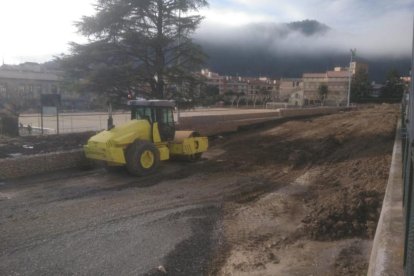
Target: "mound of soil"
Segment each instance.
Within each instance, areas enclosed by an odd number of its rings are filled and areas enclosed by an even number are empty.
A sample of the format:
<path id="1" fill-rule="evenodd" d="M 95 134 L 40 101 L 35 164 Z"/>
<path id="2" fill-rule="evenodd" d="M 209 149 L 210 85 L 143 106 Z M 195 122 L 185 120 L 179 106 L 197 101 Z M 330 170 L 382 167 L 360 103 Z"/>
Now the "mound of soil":
<path id="1" fill-rule="evenodd" d="M 397 105 L 377 105 L 370 107 L 322 117 L 291 121 L 234 137 L 219 145 L 226 151 L 220 158 L 220 170 L 230 171 L 236 175 L 260 177 L 265 186 L 242 197 L 252 200 L 235 200 L 226 206 L 227 212 L 223 222 L 229 250 L 222 254 L 225 258 L 217 275 L 366 275 L 371 243 L 370 239 L 374 236 L 383 201 L 391 161 L 396 125 L 399 113 Z"/>
<path id="2" fill-rule="evenodd" d="M 331 197 L 324 198 L 322 202 L 313 202 L 309 213 L 303 222 L 307 224 L 307 233 L 310 238 L 317 240 L 329 240 L 350 237 L 354 237 L 373 238 L 375 232 L 375 228 L 379 217 L 381 205 L 384 193 L 376 191 L 366 191 L 357 186 L 355 186 L 350 189 L 345 188 L 341 188 L 334 192 Z"/>
<path id="3" fill-rule="evenodd" d="M 5 158 L 22 155 L 27 155 L 45 153 L 58 151 L 69 150 L 80 148 L 85 145 L 88 139 L 96 133 L 94 132 L 85 132 L 81 133 L 76 133 L 56 135 L 32 136 L 26 136 L 14 138 L 4 137 L 0 137 L 0 158 Z"/>

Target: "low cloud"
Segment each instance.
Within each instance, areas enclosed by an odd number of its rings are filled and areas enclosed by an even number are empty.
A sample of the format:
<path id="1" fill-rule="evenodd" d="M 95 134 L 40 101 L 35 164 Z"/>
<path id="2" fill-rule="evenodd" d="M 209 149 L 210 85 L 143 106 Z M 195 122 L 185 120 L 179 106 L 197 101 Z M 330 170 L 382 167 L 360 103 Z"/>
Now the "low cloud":
<path id="1" fill-rule="evenodd" d="M 243 48 L 257 48 L 257 50 L 266 50 L 269 54 L 280 55 L 308 55 L 327 52 L 332 53 L 349 53 L 350 48 L 357 48 L 358 54 L 367 58 L 376 58 L 384 56 L 391 57 L 408 57 L 411 55 L 412 39 L 412 25 L 411 21 L 407 21 L 408 16 L 401 16 L 401 12 L 396 14 L 390 14 L 380 20 L 373 22 L 368 22 L 355 32 L 340 30 L 329 27 L 316 21 L 311 21 L 307 20 L 288 24 L 264 23 L 253 23 L 241 26 L 224 26 L 216 23 L 206 22 L 197 32 L 195 36 L 198 41 L 218 46 L 223 45 L 236 45 Z M 302 28 L 297 29 L 291 28 L 292 24 L 296 24 Z M 312 30 L 309 34 L 302 30 Z M 393 20 L 392 26 L 388 23 Z"/>
<path id="2" fill-rule="evenodd" d="M 411 56 L 413 15 L 412 11 L 414 7 L 412 0 L 369 0 L 365 1 L 355 0 L 292 0 L 288 2 L 279 0 L 260 0 L 256 1 L 240 0 L 229 0 L 225 1 L 211 0 L 211 5 L 208 12 L 204 11 L 206 18 L 196 35 L 197 39 L 216 44 L 243 43 L 247 47 L 251 46 L 269 49 L 269 53 L 290 55 L 299 54 L 310 54 L 326 52 L 349 53 L 350 48 L 357 48 L 359 55 L 369 58 L 390 57 L 407 57 Z M 280 37 L 279 32 L 285 28 L 285 22 L 302 21 L 309 18 L 313 18 L 329 26 L 330 31 L 309 36 L 293 30 L 286 35 Z M 261 25 L 261 28 L 256 28 L 256 34 L 253 25 Z"/>

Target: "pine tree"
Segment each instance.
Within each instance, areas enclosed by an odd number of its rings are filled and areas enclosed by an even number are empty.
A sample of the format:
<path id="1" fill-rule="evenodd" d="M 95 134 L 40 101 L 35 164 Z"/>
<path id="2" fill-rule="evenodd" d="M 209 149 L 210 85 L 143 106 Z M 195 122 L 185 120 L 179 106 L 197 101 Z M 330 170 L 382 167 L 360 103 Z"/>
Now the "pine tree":
<path id="1" fill-rule="evenodd" d="M 398 71 L 396 69 L 391 69 L 388 73 L 386 82 L 381 92 L 381 96 L 385 98 L 397 98 L 401 99 L 404 91 L 404 85 L 401 79 L 400 80 L 400 75 Z"/>
<path id="2" fill-rule="evenodd" d="M 325 84 L 321 84 L 318 88 L 318 93 L 322 104 L 324 105 L 328 94 L 328 86 Z"/>
<path id="3" fill-rule="evenodd" d="M 132 91 L 137 92 L 144 87 L 150 90 L 152 97 L 161 98 L 166 97 L 165 88 L 166 83 L 174 84 L 193 78 L 191 72 L 197 69 L 203 61 L 205 57 L 199 46 L 193 43 L 190 36 L 196 29 L 203 18 L 196 12 L 207 4 L 206 0 L 98 0 L 95 15 L 84 17 L 77 24 L 80 33 L 88 38 L 89 43 L 83 45 L 72 43 L 71 54 L 61 58 L 62 65 L 70 78 L 80 80 L 78 83 L 83 89 L 117 95 L 124 95 Z"/>
<path id="4" fill-rule="evenodd" d="M 358 69 L 353 77 L 351 85 L 351 101 L 356 102 L 360 101 L 359 100 L 368 98 L 372 90 L 372 87 L 369 81 L 368 74 L 366 70 L 362 69 Z"/>

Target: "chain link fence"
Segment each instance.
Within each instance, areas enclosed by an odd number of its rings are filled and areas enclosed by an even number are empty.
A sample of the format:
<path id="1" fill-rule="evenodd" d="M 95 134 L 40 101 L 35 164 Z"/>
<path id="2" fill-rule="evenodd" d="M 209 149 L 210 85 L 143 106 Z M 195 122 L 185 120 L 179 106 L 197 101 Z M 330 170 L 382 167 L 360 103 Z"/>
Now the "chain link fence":
<path id="1" fill-rule="evenodd" d="M 70 133 L 90 131 L 99 131 L 107 128 L 108 113 L 100 112 L 89 112 L 84 113 L 62 113 L 57 116 L 51 116 L 43 115 L 43 130 L 44 134 Z M 40 114 L 23 114 L 19 116 L 20 135 L 34 135 L 41 134 L 42 130 L 42 119 Z M 113 115 L 114 124 L 116 125 L 124 123 L 130 120 L 130 114 L 129 110 L 124 112 L 114 112 Z"/>
<path id="2" fill-rule="evenodd" d="M 99 131 L 107 128 L 108 112 L 87 112 L 77 113 L 60 113 L 58 117 L 57 116 L 43 115 L 43 134 L 55 134 L 72 133 L 90 131 Z M 269 109 L 245 109 L 223 108 L 198 108 L 191 110 L 186 110 L 174 111 L 174 119 L 177 125 L 184 117 L 205 116 L 215 115 L 218 119 L 220 115 L 242 115 L 258 113 L 271 113 L 276 111 Z M 20 135 L 37 135 L 42 133 L 41 129 L 42 121 L 40 113 L 36 113 L 34 114 L 21 114 L 19 117 Z M 120 111 L 116 112 L 113 112 L 113 119 L 115 126 L 116 126 L 129 121 L 131 117 L 130 111 Z"/>

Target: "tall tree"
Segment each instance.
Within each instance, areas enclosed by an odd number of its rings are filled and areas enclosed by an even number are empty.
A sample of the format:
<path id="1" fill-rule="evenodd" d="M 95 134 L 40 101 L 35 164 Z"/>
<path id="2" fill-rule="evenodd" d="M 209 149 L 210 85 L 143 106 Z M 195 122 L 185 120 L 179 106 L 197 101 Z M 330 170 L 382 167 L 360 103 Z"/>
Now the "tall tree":
<path id="1" fill-rule="evenodd" d="M 111 94 L 121 95 L 133 91 L 145 89 L 149 90 L 154 98 L 165 98 L 165 86 L 167 82 L 171 84 L 179 84 L 182 80 L 195 77 L 190 71 L 196 70 L 205 58 L 199 46 L 193 43 L 190 36 L 202 20 L 202 16 L 197 14 L 198 10 L 207 5 L 207 0 L 98 0 L 95 15 L 84 17 L 77 24 L 79 31 L 88 38 L 89 43 L 83 45 L 72 43 L 72 54 L 61 58 L 63 67 L 71 78 L 81 80 L 79 84 L 83 88 Z"/>
<path id="2" fill-rule="evenodd" d="M 355 73 L 356 74 L 352 77 L 351 90 L 351 101 L 357 102 L 362 99 L 365 99 L 369 97 L 372 90 L 372 86 L 370 82 L 369 81 L 368 74 L 367 70 L 359 68 Z"/>
<path id="3" fill-rule="evenodd" d="M 324 106 L 325 102 L 325 101 L 327 97 L 328 93 L 328 86 L 326 84 L 322 84 L 318 87 L 318 91 L 321 102 Z"/>
<path id="4" fill-rule="evenodd" d="M 400 76 L 399 72 L 395 69 L 391 69 L 388 73 L 387 75 L 387 79 L 385 85 L 382 90 L 381 96 L 385 98 L 402 98 L 402 97 L 404 90 L 404 84 L 400 77 Z"/>

